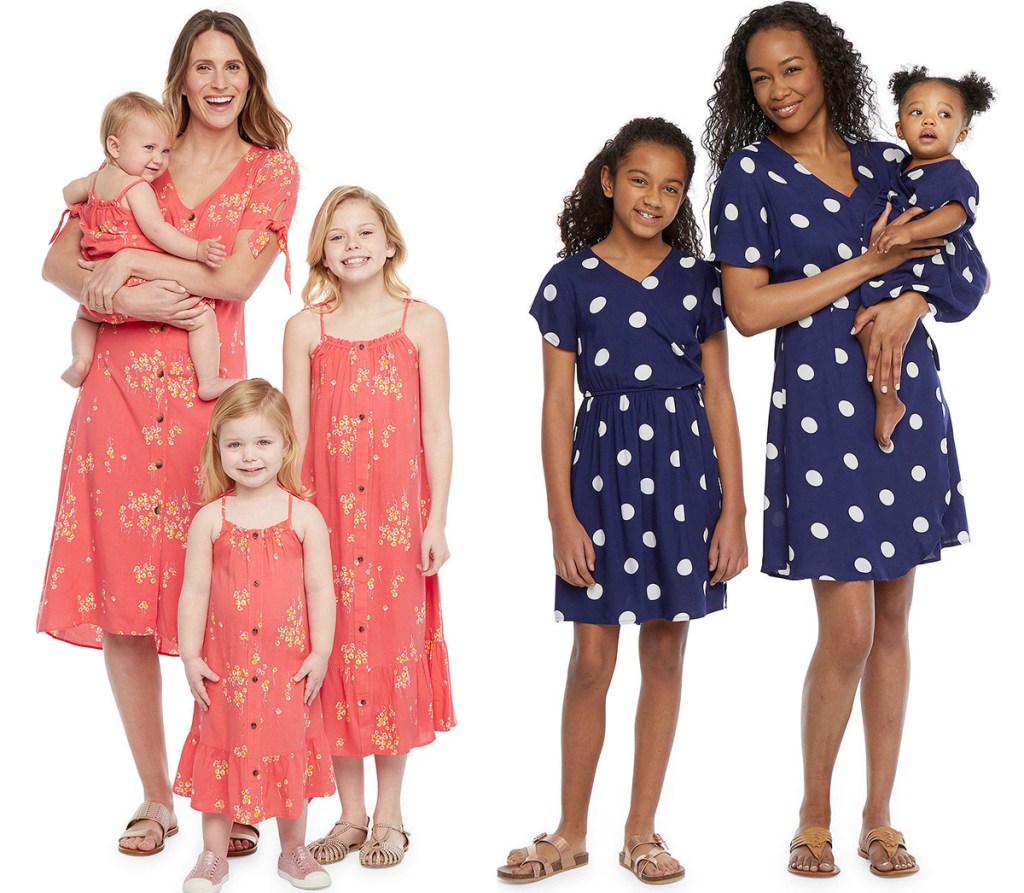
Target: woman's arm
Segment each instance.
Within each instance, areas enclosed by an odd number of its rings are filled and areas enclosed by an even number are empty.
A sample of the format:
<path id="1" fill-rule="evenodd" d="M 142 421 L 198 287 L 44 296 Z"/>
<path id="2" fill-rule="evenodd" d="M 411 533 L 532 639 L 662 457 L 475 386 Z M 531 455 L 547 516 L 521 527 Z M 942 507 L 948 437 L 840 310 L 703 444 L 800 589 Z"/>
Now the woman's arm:
<path id="1" fill-rule="evenodd" d="M 740 438 L 734 400 L 729 380 L 727 339 L 724 329 L 703 341 L 701 365 L 705 376 L 702 393 L 717 457 L 722 488 L 722 514 L 711 539 L 709 550 L 709 569 L 712 573 L 711 585 L 732 579 L 747 566 L 747 545 L 745 533 L 745 520 L 746 510 L 743 489 Z"/>
<path id="2" fill-rule="evenodd" d="M 542 456 L 546 485 L 549 520 L 552 528 L 554 558 L 557 575 L 573 586 L 594 586 L 595 553 L 591 539 L 576 516 L 571 498 L 570 477 L 573 443 L 573 423 L 575 411 L 574 388 L 575 355 L 573 351 L 560 349 L 543 340 L 544 392 L 542 415 Z"/>
<path id="3" fill-rule="evenodd" d="M 283 349 L 283 392 L 289 405 L 298 441 L 294 446 L 298 451 L 300 469 L 303 462 L 309 435 L 311 387 L 311 354 L 318 335 L 318 315 L 314 312 L 303 311 L 290 318 L 286 324 Z"/>
<path id="4" fill-rule="evenodd" d="M 421 434 L 431 503 L 429 517 L 422 536 L 420 568 L 425 575 L 434 575 L 450 557 L 445 532 L 452 469 L 452 433 L 449 409 L 450 380 L 448 335 L 443 315 L 435 308 L 417 303 L 411 305 L 407 325 L 419 353 Z"/>
<path id="5" fill-rule="evenodd" d="M 216 682 L 220 679 L 204 661 L 201 655 L 209 609 L 209 601 L 212 572 L 212 549 L 215 521 L 219 521 L 216 503 L 205 507 L 198 512 L 189 529 L 182 588 L 178 606 L 178 645 L 191 693 L 202 711 L 207 710 L 211 702 L 204 680 Z"/>
<path id="6" fill-rule="evenodd" d="M 333 584 L 330 545 L 328 529 L 320 512 L 309 503 L 296 502 L 293 509 L 301 526 L 301 537 L 303 548 L 303 571 L 310 636 L 310 653 L 293 679 L 297 682 L 305 678 L 304 703 L 312 704 L 319 692 L 327 670 L 328 661 L 333 645 L 337 609 Z"/>

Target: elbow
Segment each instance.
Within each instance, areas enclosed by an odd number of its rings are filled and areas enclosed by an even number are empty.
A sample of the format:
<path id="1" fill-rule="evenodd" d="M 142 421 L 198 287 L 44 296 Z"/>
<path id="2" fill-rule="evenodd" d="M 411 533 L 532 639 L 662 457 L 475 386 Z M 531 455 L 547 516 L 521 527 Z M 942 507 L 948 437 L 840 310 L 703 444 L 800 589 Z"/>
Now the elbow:
<path id="1" fill-rule="evenodd" d="M 750 337 L 765 331 L 765 327 L 748 312 L 739 308 L 730 308 L 729 318 L 737 332 L 744 337 Z"/>

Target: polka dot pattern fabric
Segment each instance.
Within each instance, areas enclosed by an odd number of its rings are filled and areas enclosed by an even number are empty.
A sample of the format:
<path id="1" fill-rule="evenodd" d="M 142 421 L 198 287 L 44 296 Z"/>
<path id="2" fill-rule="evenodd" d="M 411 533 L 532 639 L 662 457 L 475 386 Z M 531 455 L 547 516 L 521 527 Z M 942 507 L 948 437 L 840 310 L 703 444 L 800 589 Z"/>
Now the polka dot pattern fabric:
<path id="1" fill-rule="evenodd" d="M 726 585 L 708 586 L 708 543 L 721 511 L 721 489 L 709 426 L 701 399 L 701 341 L 725 328 L 719 280 L 713 265 L 673 249 L 651 274 L 638 282 L 602 260 L 588 249 L 555 265 L 543 281 L 531 310 L 545 339 L 558 348 L 576 351 L 578 384 L 583 397 L 576 419 L 570 489 L 576 514 L 592 540 L 596 556 L 593 586 L 581 589 L 556 578 L 555 619 L 602 624 L 631 624 L 656 619 L 687 621 L 725 607 Z"/>
<path id="2" fill-rule="evenodd" d="M 969 536 L 951 421 L 939 381 L 933 346 L 919 323 L 906 346 L 901 397 L 908 410 L 884 452 L 873 437 L 874 403 L 860 346 L 850 332 L 860 302 L 859 289 L 811 315 L 778 329 L 766 452 L 763 573 L 796 579 L 885 580 L 901 577 L 918 564 L 939 559 L 942 547 L 968 542 Z M 850 197 L 831 189 L 770 140 L 738 150 L 728 161 L 719 180 L 711 207 L 712 239 L 717 262 L 738 267 L 766 266 L 771 283 L 789 282 L 817 274 L 861 251 L 867 211 L 880 189 L 888 188 L 905 153 L 897 147 L 880 143 L 850 144 L 851 168 L 859 185 Z"/>

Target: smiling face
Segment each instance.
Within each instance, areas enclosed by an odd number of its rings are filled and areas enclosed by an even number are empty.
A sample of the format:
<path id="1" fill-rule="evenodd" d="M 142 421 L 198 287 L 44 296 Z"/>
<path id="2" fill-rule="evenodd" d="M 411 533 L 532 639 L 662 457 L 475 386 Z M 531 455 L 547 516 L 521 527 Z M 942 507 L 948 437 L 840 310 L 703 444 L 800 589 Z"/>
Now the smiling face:
<path id="1" fill-rule="evenodd" d="M 601 178 L 604 195 L 612 200 L 613 213 L 612 230 L 623 228 L 636 238 L 647 239 L 660 235 L 672 222 L 683 204 L 688 173 L 685 156 L 679 149 L 650 142 L 639 142 L 622 158 L 614 175 L 607 166 L 602 169 Z"/>
<path id="2" fill-rule="evenodd" d="M 137 114 L 129 119 L 119 134 L 108 136 L 106 148 L 108 155 L 115 165 L 128 174 L 151 182 L 167 168 L 172 140 L 164 125 L 141 114 Z"/>
<path id="3" fill-rule="evenodd" d="M 290 446 L 282 432 L 264 415 L 256 414 L 245 417 L 225 421 L 219 430 L 218 445 L 221 464 L 226 475 L 240 487 L 253 488 L 277 485 L 278 475 Z"/>
<path id="4" fill-rule="evenodd" d="M 933 161 L 951 156 L 957 144 L 966 138 L 968 131 L 965 121 L 963 100 L 958 91 L 940 81 L 921 81 L 908 89 L 903 99 L 896 128 L 897 135 L 906 142 L 915 159 Z"/>
<path id="5" fill-rule="evenodd" d="M 352 284 L 366 282 L 379 276 L 383 281 L 383 271 L 387 260 L 395 255 L 396 246 L 388 239 L 382 219 L 368 202 L 360 199 L 353 199 L 342 203 L 335 210 L 330 222 L 323 247 L 325 265 L 342 284 L 348 283 Z"/>
<path id="6" fill-rule="evenodd" d="M 215 30 L 209 30 L 200 34 L 193 43 L 184 82 L 184 93 L 193 121 L 200 122 L 211 128 L 218 129 L 235 126 L 246 100 L 250 82 L 249 75 L 237 44 L 231 36 Z"/>
<path id="7" fill-rule="evenodd" d="M 756 102 L 767 119 L 779 130 L 789 134 L 800 133 L 813 123 L 828 117 L 823 77 L 816 56 L 801 31 L 775 27 L 756 32 L 749 40 L 746 51 L 746 61 Z"/>

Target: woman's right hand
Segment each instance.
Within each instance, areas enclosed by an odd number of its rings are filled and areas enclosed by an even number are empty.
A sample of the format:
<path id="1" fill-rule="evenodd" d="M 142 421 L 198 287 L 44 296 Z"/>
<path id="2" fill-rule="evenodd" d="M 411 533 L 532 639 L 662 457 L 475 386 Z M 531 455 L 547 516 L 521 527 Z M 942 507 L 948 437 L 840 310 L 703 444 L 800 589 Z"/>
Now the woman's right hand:
<path id="1" fill-rule="evenodd" d="M 582 587 L 594 585 L 593 572 L 595 565 L 595 554 L 593 545 L 589 536 L 577 517 L 573 515 L 564 519 L 552 522 L 553 546 L 556 574 L 563 580 L 571 585 Z"/>
<path id="2" fill-rule="evenodd" d="M 194 320 L 204 312 L 204 307 L 197 296 L 189 294 L 187 290 L 176 282 L 169 280 L 144 281 L 137 286 L 123 287 L 116 292 L 113 311 L 140 320 L 165 322 L 184 329 L 191 329 Z"/>

